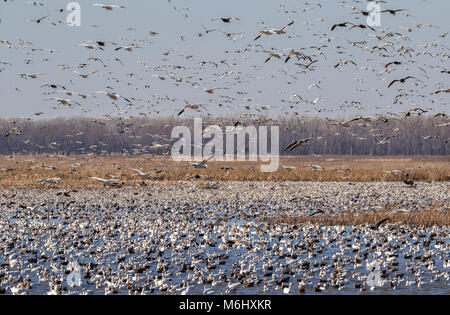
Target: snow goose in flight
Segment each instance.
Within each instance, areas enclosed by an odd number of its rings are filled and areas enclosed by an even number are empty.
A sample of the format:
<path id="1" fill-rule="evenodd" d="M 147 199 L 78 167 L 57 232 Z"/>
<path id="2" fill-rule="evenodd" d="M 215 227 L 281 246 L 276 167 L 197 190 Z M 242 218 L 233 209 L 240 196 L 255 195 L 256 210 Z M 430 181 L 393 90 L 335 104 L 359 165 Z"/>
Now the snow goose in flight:
<path id="1" fill-rule="evenodd" d="M 97 4 L 92 4 L 90 5 L 95 6 L 103 8 L 103 9 L 111 11 L 111 10 L 119 8 L 125 9 L 127 7 L 125 7 L 121 5 L 113 5 Z"/>
<path id="2" fill-rule="evenodd" d="M 206 108 L 204 105 L 200 104 L 188 104 L 178 113 L 178 117 L 179 116 L 183 113 L 188 109 L 200 110 L 198 109 L 201 107 L 202 107 L 206 109 Z"/>
<path id="3" fill-rule="evenodd" d="M 240 20 L 239 18 L 235 17 L 220 17 L 216 18 L 210 20 L 212 21 L 220 20 L 224 23 L 229 23 L 233 20 Z"/>
<path id="4" fill-rule="evenodd" d="M 69 99 L 67 99 L 56 97 L 50 97 L 52 98 L 48 98 L 47 101 L 52 100 L 53 100 L 62 105 L 71 106 L 72 106 L 72 103 L 82 106 L 81 104 L 73 101 Z"/>
<path id="5" fill-rule="evenodd" d="M 407 77 L 399 79 L 393 80 L 388 86 L 389 89 L 393 84 L 397 82 L 403 83 L 407 82 L 405 81 L 411 78 L 416 79 L 415 77 L 411 76 L 407 76 Z"/>
<path id="6" fill-rule="evenodd" d="M 76 71 L 72 71 L 76 74 L 77 74 L 81 77 L 85 79 L 87 79 L 89 76 L 94 74 L 98 72 L 99 71 L 95 71 L 89 72 L 85 74 L 80 73 Z"/>
<path id="7" fill-rule="evenodd" d="M 312 138 L 305 138 L 300 140 L 294 141 L 287 146 L 283 151 L 290 149 L 290 151 L 293 151 L 296 147 L 304 145 Z"/>
<path id="8" fill-rule="evenodd" d="M 132 102 L 128 99 L 116 93 L 105 91 L 99 91 L 94 94 L 104 94 L 113 100 L 117 101 L 120 98 L 122 98 L 128 102 L 130 103 Z"/>
<path id="9" fill-rule="evenodd" d="M 272 35 L 276 34 L 278 35 L 285 34 L 285 30 L 290 26 L 294 24 L 294 21 L 291 21 L 291 22 L 284 26 L 280 29 L 277 30 L 277 29 L 264 30 L 260 32 L 259 33 L 257 37 L 253 40 L 255 41 L 262 37 L 264 35 Z"/>
<path id="10" fill-rule="evenodd" d="M 20 77 L 25 79 L 30 78 L 34 79 L 38 78 L 38 76 L 46 74 L 44 73 L 36 73 L 32 74 L 22 73 L 18 75 L 20 76 Z"/>

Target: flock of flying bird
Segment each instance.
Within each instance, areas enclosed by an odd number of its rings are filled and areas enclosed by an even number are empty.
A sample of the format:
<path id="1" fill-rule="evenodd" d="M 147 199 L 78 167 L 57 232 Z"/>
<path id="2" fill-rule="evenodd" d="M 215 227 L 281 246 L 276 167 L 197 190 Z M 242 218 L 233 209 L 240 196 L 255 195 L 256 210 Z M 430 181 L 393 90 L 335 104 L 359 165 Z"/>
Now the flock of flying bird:
<path id="1" fill-rule="evenodd" d="M 57 64 L 58 68 L 72 73 L 73 77 L 66 83 L 56 79 L 40 84 L 43 94 L 48 96 L 44 101 L 53 103 L 51 109 L 80 110 L 84 115 L 93 111 L 92 105 L 107 107 L 104 99 L 99 99 L 99 95 L 105 95 L 115 109 L 110 113 L 102 115 L 108 121 L 114 117 L 132 118 L 135 113 L 143 117 L 153 117 L 172 109 L 178 117 L 192 111 L 214 116 L 214 111 L 224 109 L 238 116 L 239 121 L 276 111 L 294 117 L 314 111 L 318 114 L 340 110 L 363 111 L 373 106 L 356 100 L 328 100 L 324 97 L 327 83 L 324 77 L 307 86 L 306 92 L 318 91 L 318 96 L 312 101 L 303 93 L 284 91 L 279 93 L 291 95 L 288 99 L 281 98 L 282 106 L 258 104 L 256 100 L 264 95 L 263 88 L 258 88 L 253 96 L 242 88 L 250 82 L 265 79 L 271 85 L 273 80 L 281 86 L 292 87 L 300 84 L 300 80 L 315 76 L 323 70 L 329 73 L 334 69 L 344 75 L 352 70 L 350 64 L 354 67 L 355 74 L 366 73 L 381 82 L 386 81 L 384 93 L 381 88 L 374 88 L 384 103 L 384 95 L 395 88 L 398 92 L 390 106 L 375 105 L 375 109 L 393 108 L 390 112 L 364 118 L 364 122 L 402 118 L 395 108 L 407 103 L 413 105 L 404 112 L 403 117 L 430 112 L 434 108 L 421 106 L 417 103 L 444 106 L 448 104 L 445 98 L 450 89 L 445 83 L 431 80 L 440 75 L 443 81 L 448 74 L 449 50 L 444 44 L 448 33 L 438 35 L 434 41 L 418 45 L 422 51 L 415 47 L 410 35 L 422 28 L 428 32 L 439 27 L 429 24 L 418 24 L 405 27 L 407 34 L 384 28 L 377 28 L 361 23 L 371 13 L 355 6 L 364 6 L 365 1 L 339 1 L 343 7 L 349 9 L 352 20 L 330 23 L 328 33 L 317 31 L 327 22 L 327 18 L 318 19 L 318 25 L 310 21 L 303 22 L 306 31 L 314 32 L 311 42 L 317 43 L 309 47 L 303 44 L 304 40 L 289 40 L 302 37 L 294 29 L 299 23 L 293 19 L 280 28 L 268 28 L 265 22 L 260 22 L 264 27 L 251 42 L 235 50 L 226 50 L 224 54 L 236 54 L 233 58 L 222 57 L 218 60 L 210 60 L 206 57 L 178 53 L 170 48 L 164 52 L 160 64 L 156 65 L 138 59 L 141 69 L 121 77 L 122 68 L 131 65 L 126 61 L 133 59 L 128 53 L 119 58 L 114 52 L 124 51 L 131 53 L 139 49 L 148 49 L 164 33 L 147 31 L 148 38 L 134 39 L 123 36 L 111 41 L 102 39 L 89 40 L 77 45 L 92 53 L 86 61 L 76 64 Z M 46 63 L 46 71 L 50 72 L 51 55 L 58 54 L 59 48 L 37 48 L 37 44 L 24 39 L 18 39 L 18 44 L 9 39 L 0 39 L 0 49 L 22 50 L 26 56 L 25 64 L 35 64 L 42 56 L 41 62 Z M 148 71 L 163 84 L 167 82 L 178 88 L 192 88 L 203 90 L 208 98 L 206 102 L 181 100 L 177 97 L 152 94 L 152 99 L 148 97 L 148 92 L 154 91 L 146 78 Z M 203 25 L 203 30 L 193 36 L 204 38 L 214 33 L 224 33 L 233 47 L 246 41 L 246 32 L 229 32 L 229 28 L 242 22 L 242 18 L 225 16 L 208 19 L 215 23 L 221 23 L 227 28 L 208 28 Z M 265 64 L 277 59 L 282 61 L 277 75 L 258 76 L 262 65 L 254 65 L 248 74 L 238 68 L 249 60 L 257 60 L 260 53 L 265 54 Z M 55 25 L 62 24 L 66 9 L 48 9 L 49 14 L 27 21 L 39 24 L 46 22 Z M 292 10 L 281 4 L 277 12 L 291 16 L 324 9 L 321 3 L 305 3 L 300 10 Z M 394 19 L 404 16 L 406 20 L 414 18 L 407 9 L 388 8 L 381 11 L 383 22 L 387 20 L 386 14 Z M 286 42 L 300 46 L 299 48 L 267 48 L 271 43 L 267 37 L 287 37 Z M 74 90 L 78 82 L 85 87 L 90 85 L 93 80 L 107 83 L 102 90 L 91 92 L 80 92 Z M 121 14 L 127 10 L 127 6 L 110 4 L 90 4 L 94 7 Z M 48 78 L 52 73 L 18 73 L 22 79 L 40 80 L 41 76 Z M 14 68 L 14 63 L 2 60 L 0 71 L 10 73 Z M 175 11 L 182 12 L 185 19 L 190 18 L 190 9 L 173 6 Z M 43 9 L 49 7 L 44 2 L 28 1 L 29 5 Z M 448 127 L 448 121 L 445 113 L 436 113 L 444 119 L 435 126 Z M 353 119 L 342 123 L 330 119 L 330 123 L 346 127 L 359 119 Z M 124 85 L 136 94 L 124 96 L 116 90 L 124 89 Z M 354 94 L 369 93 L 368 88 L 357 88 Z M 348 40 L 349 35 L 363 37 L 363 40 Z M 329 64 L 333 50 L 338 60 Z M 175 59 L 182 59 L 180 63 L 171 63 L 170 55 Z M 208 82 L 217 82 L 220 86 L 207 87 Z M 357 83 L 367 84 L 363 78 L 356 78 Z M 179 35 L 182 41 L 188 41 L 188 35 Z M 326 102 L 333 103 L 334 109 L 325 107 Z M 193 90 L 187 89 L 181 93 L 194 94 Z M 35 113 L 35 117 L 46 114 L 41 111 Z M 128 28 L 128 32 L 136 32 L 135 28 Z M 401 77 L 400 72 L 412 73 Z M 4 134 L 17 134 L 8 130 Z M 387 2 L 381 1 L 382 6 L 387 6 Z M 90 25 L 95 29 L 102 26 Z M 297 61 L 291 64 L 293 58 Z M 19 87 L 17 93 L 22 93 Z M 441 94 L 444 98 L 437 98 Z"/>

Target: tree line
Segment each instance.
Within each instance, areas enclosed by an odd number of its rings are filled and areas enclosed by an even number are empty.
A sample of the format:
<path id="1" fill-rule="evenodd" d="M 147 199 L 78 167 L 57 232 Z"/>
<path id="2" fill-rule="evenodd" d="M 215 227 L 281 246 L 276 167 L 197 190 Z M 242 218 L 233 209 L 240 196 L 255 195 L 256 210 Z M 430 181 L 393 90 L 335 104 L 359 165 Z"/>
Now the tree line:
<path id="1" fill-rule="evenodd" d="M 244 119 L 230 117 L 220 118 L 203 117 L 203 129 L 210 125 L 227 126 L 269 126 L 279 126 L 280 136 L 280 153 L 287 155 L 403 155 L 446 155 L 449 148 L 448 140 L 450 135 L 447 117 L 422 116 L 386 119 L 382 118 L 369 121 L 359 120 L 343 125 L 329 119 L 300 117 L 279 119 L 256 118 Z M 20 119 L 10 120 L 0 119 L 0 154 L 6 155 L 15 154 L 45 153 L 76 154 L 91 154 L 106 155 L 114 153 L 133 154 L 168 154 L 171 145 L 177 139 L 171 139 L 171 133 L 174 126 L 185 125 L 192 129 L 193 119 L 162 118 L 158 119 L 129 118 L 125 119 L 117 118 L 105 119 L 83 118 L 55 118 L 57 119 L 39 120 Z M 291 142 L 310 137 L 307 143 L 291 151 L 283 151 Z"/>

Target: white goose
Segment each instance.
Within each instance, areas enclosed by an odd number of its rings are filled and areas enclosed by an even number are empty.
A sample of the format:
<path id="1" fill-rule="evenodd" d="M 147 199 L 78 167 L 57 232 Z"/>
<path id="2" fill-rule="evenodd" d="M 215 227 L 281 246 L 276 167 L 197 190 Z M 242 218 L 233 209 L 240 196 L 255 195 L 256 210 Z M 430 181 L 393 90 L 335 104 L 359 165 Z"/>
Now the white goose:
<path id="1" fill-rule="evenodd" d="M 119 183 L 116 179 L 110 180 L 100 178 L 96 177 L 92 177 L 90 178 L 96 180 L 101 183 L 102 183 L 106 186 L 118 186 L 119 184 Z"/>
<path id="2" fill-rule="evenodd" d="M 285 34 L 285 30 L 290 26 L 294 24 L 294 21 L 291 21 L 291 22 L 279 29 L 274 29 L 264 30 L 260 32 L 254 40 L 255 41 L 262 37 L 264 35 L 272 35 L 276 34 L 278 35 Z"/>
<path id="3" fill-rule="evenodd" d="M 103 9 L 111 11 L 111 10 L 119 8 L 125 9 L 127 7 L 125 7 L 121 5 L 113 5 L 97 4 L 92 4 L 90 5 L 95 6 L 103 8 Z"/>
<path id="4" fill-rule="evenodd" d="M 151 174 L 152 173 L 145 173 L 140 170 L 136 169 L 131 169 L 134 171 L 138 172 L 138 174 L 134 175 L 140 177 L 144 179 L 149 179 Z"/>

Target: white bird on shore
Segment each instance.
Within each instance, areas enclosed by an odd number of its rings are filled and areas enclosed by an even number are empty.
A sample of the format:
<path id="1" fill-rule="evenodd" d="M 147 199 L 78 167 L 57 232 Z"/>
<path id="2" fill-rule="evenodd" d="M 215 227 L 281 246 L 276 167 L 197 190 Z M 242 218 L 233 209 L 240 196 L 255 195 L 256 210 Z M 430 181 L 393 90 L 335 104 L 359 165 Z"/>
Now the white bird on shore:
<path id="1" fill-rule="evenodd" d="M 296 167 L 292 166 L 281 165 L 282 168 L 289 171 L 296 169 Z"/>
<path id="2" fill-rule="evenodd" d="M 37 181 L 38 183 L 43 184 L 58 184 L 61 180 L 61 178 L 43 178 L 45 179 L 41 179 Z"/>
<path id="3" fill-rule="evenodd" d="M 395 175 L 401 173 L 401 171 L 399 170 L 385 170 L 381 173 L 385 173 Z"/>
<path id="4" fill-rule="evenodd" d="M 118 186 L 119 184 L 119 183 L 116 179 L 110 180 L 100 178 L 96 177 L 92 177 L 90 178 L 96 180 L 101 183 L 102 183 L 106 186 Z"/>
<path id="5" fill-rule="evenodd" d="M 308 164 L 309 165 L 305 165 L 305 167 L 308 167 L 316 171 L 320 171 L 324 169 L 322 166 L 318 165 Z"/>
<path id="6" fill-rule="evenodd" d="M 207 164 L 206 163 L 215 156 L 213 155 L 210 156 L 210 157 L 199 162 L 196 162 L 191 165 L 195 167 L 193 168 L 198 168 L 205 169 L 207 168 Z"/>
<path id="7" fill-rule="evenodd" d="M 149 179 L 151 174 L 152 173 L 145 173 L 140 170 L 136 169 L 131 169 L 134 171 L 138 172 L 138 174 L 134 175 L 140 177 L 144 179 Z"/>

